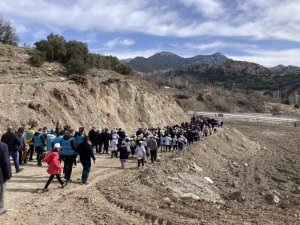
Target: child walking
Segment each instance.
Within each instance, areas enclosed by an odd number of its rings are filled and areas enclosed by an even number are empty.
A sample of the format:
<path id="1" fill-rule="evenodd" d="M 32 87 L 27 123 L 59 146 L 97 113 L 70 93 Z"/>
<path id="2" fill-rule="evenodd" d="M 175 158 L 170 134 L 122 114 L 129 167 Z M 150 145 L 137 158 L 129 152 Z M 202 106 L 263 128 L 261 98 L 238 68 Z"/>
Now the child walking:
<path id="1" fill-rule="evenodd" d="M 138 162 L 138 166 L 139 168 L 141 163 L 142 165 L 142 169 L 144 166 L 144 157 L 146 156 L 146 152 L 144 146 L 142 145 L 143 143 L 143 141 L 140 141 L 136 149 L 136 154 Z"/>
<path id="2" fill-rule="evenodd" d="M 60 143 L 56 143 L 53 150 L 48 152 L 49 153 L 45 156 L 44 161 L 48 164 L 48 168 L 47 172 L 51 175 L 50 176 L 43 190 L 43 192 L 49 192 L 48 187 L 52 181 L 55 175 L 61 186 L 63 189 L 65 185 L 60 176 L 60 175 L 62 171 L 61 166 L 59 160 L 59 156 L 58 152 L 61 148 L 61 147 Z"/>

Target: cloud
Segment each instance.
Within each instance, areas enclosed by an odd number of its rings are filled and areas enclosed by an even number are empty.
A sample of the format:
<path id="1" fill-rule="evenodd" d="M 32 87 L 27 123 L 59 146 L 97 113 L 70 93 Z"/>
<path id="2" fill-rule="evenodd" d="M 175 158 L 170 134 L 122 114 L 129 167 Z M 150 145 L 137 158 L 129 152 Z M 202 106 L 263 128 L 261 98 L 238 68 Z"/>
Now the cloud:
<path id="1" fill-rule="evenodd" d="M 223 14 L 224 12 L 224 10 L 221 2 L 217 0 L 177 0 L 181 3 L 190 8 L 194 8 L 195 9 L 200 13 L 205 16 L 214 18 Z"/>
<path id="2" fill-rule="evenodd" d="M 103 0 L 99 1 L 89 0 L 81 0 L 73 1 L 72 4 L 66 4 L 66 1 L 24 0 L 20 1 L 2 0 L 0 3 L 0 13 L 10 18 L 17 19 L 29 25 L 33 24 L 41 26 L 48 25 L 48 28 L 55 29 L 84 31 L 111 32 L 135 32 L 160 36 L 193 37 L 212 35 L 230 37 L 250 37 L 256 39 L 271 39 L 290 40 L 299 42 L 300 38 L 300 1 L 296 0 L 262 0 L 258 1 L 250 0 L 246 1 L 238 0 L 227 1 L 215 0 L 172 0 L 181 3 L 185 7 L 177 8 L 172 7 L 171 1 L 144 1 L 134 0 L 130 1 L 116 0 Z M 197 18 L 191 13 L 186 14 L 192 9 L 194 9 L 201 15 L 206 19 Z"/>
<path id="3" fill-rule="evenodd" d="M 300 66 L 300 49 L 290 49 L 278 51 L 262 49 L 258 50 L 249 50 L 247 51 L 248 55 L 242 56 L 227 55 L 229 56 L 227 57 L 237 60 L 252 62 L 254 62 L 268 67 L 272 67 L 281 64 L 285 65 L 289 65 Z"/>
<path id="4" fill-rule="evenodd" d="M 104 44 L 104 47 L 110 49 L 112 49 L 116 47 L 117 46 L 130 46 L 135 44 L 135 41 L 131 39 L 123 39 L 123 40 L 120 38 L 115 38 L 111 40 Z"/>

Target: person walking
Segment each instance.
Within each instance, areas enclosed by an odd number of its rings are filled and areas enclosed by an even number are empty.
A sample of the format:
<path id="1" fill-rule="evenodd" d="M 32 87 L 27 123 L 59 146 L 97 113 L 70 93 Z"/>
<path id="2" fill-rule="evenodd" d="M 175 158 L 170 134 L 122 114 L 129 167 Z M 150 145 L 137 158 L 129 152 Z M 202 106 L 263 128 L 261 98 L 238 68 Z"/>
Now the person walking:
<path id="1" fill-rule="evenodd" d="M 35 149 L 34 148 L 34 144 L 33 139 L 35 132 L 35 127 L 34 125 L 26 131 L 26 140 L 29 146 L 29 153 L 28 151 L 29 157 L 29 161 L 32 161 L 33 159 L 33 154 Z"/>
<path id="2" fill-rule="evenodd" d="M 127 148 L 126 143 L 124 140 L 121 144 L 121 146 L 118 150 L 118 151 L 120 154 L 120 158 L 121 168 L 124 169 L 125 167 L 126 160 L 128 159 L 128 146 Z"/>
<path id="3" fill-rule="evenodd" d="M 150 134 L 150 139 L 148 140 L 147 145 L 150 150 L 151 158 L 151 162 L 154 163 L 156 161 L 157 157 L 157 151 L 158 147 L 157 142 L 152 134 L 151 136 Z"/>
<path id="4" fill-rule="evenodd" d="M 0 141 L 0 215 L 5 213 L 6 211 L 6 209 L 4 207 L 4 199 L 5 187 L 6 181 L 10 179 L 12 176 L 10 162 L 9 157 L 9 153 L 8 146 L 4 143 Z"/>
<path id="5" fill-rule="evenodd" d="M 94 155 L 92 145 L 88 143 L 88 137 L 86 136 L 85 135 L 82 143 L 78 145 L 77 150 L 77 151 L 79 155 L 80 161 L 83 167 L 82 175 L 81 180 L 82 178 L 82 184 L 87 185 L 88 183 L 88 179 L 91 167 L 91 159 L 93 159 L 94 164 L 96 161 L 96 159 Z"/>
<path id="6" fill-rule="evenodd" d="M 61 178 L 61 173 L 62 171 L 61 166 L 59 160 L 59 156 L 58 152 L 61 148 L 61 144 L 57 143 L 53 146 L 55 147 L 47 153 L 44 159 L 44 161 L 48 164 L 48 168 L 47 171 L 50 175 L 50 176 L 43 190 L 43 192 L 49 192 L 48 187 L 52 181 L 55 176 L 63 189 L 65 185 Z"/>
<path id="7" fill-rule="evenodd" d="M 24 169 L 19 167 L 19 160 L 18 149 L 21 143 L 17 135 L 13 132 L 13 128 L 12 126 L 8 126 L 7 128 L 7 132 L 6 133 L 2 135 L 1 140 L 3 142 L 8 146 L 9 155 L 12 157 L 16 171 L 16 173 L 18 173 L 22 171 Z"/>
<path id="8" fill-rule="evenodd" d="M 77 155 L 77 146 L 76 141 L 74 137 L 75 133 L 75 129 L 71 129 L 67 135 L 66 133 L 61 141 L 61 144 L 62 148 L 60 153 L 63 155 L 64 161 L 64 170 L 66 182 L 66 184 L 70 182 L 72 182 L 71 177 L 73 164 L 76 159 Z"/>
<path id="9" fill-rule="evenodd" d="M 146 153 L 145 149 L 143 145 L 143 141 L 139 141 L 139 143 L 136 149 L 136 154 L 138 162 L 138 169 L 142 163 L 142 169 L 144 166 L 144 160 Z"/>
<path id="10" fill-rule="evenodd" d="M 25 147 L 27 144 L 24 132 L 24 128 L 22 127 L 21 126 L 18 130 L 17 135 L 19 139 L 21 144 L 20 144 L 18 148 L 19 154 L 19 165 L 20 165 L 24 162 L 25 165 L 27 162 L 27 151 Z"/>
<path id="11" fill-rule="evenodd" d="M 115 155 L 116 159 L 118 156 L 118 150 L 117 152 L 118 148 L 118 141 L 117 137 L 113 137 L 112 141 L 111 142 L 111 146 L 112 148 L 111 153 L 111 157 L 112 159 Z"/>
<path id="12" fill-rule="evenodd" d="M 37 153 L 37 164 L 38 166 L 42 166 L 42 157 L 44 152 L 44 148 L 46 145 L 46 140 L 44 134 L 42 133 L 42 129 L 39 129 L 38 132 L 35 132 L 33 139 L 35 150 Z"/>

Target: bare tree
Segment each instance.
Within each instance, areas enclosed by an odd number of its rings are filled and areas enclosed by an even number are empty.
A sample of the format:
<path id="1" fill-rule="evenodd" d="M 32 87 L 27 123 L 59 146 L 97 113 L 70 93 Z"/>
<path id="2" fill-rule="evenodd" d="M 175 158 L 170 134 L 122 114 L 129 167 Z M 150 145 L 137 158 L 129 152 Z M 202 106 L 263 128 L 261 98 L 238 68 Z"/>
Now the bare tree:
<path id="1" fill-rule="evenodd" d="M 19 41 L 19 38 L 16 32 L 16 28 L 11 25 L 10 21 L 5 20 L 0 18 L 0 42 L 4 44 L 15 45 L 17 45 Z"/>

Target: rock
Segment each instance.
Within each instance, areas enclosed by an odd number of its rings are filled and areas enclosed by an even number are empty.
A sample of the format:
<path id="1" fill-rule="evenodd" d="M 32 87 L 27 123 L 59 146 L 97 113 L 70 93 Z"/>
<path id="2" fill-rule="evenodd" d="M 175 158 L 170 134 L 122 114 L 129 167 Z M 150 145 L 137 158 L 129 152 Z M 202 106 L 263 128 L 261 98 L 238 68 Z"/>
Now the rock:
<path id="1" fill-rule="evenodd" d="M 280 201 L 279 197 L 276 195 L 272 193 L 270 194 L 265 195 L 265 198 L 269 204 L 278 204 Z"/>
<path id="2" fill-rule="evenodd" d="M 195 170 L 198 172 L 203 172 L 203 169 L 200 167 L 194 162 L 194 166 L 193 164 Z"/>
<path id="3" fill-rule="evenodd" d="M 196 200 L 199 200 L 200 198 L 200 197 L 192 193 L 183 193 L 182 196 L 184 198 L 192 198 Z"/>
<path id="4" fill-rule="evenodd" d="M 180 157 L 178 158 L 174 158 L 171 160 L 176 161 L 181 161 L 183 159 Z"/>
<path id="5" fill-rule="evenodd" d="M 204 178 L 208 183 L 213 184 L 213 181 L 208 177 L 204 177 Z"/>
<path id="6" fill-rule="evenodd" d="M 237 192 L 234 192 L 228 195 L 228 198 L 232 200 L 235 200 L 240 203 L 244 203 L 246 201 L 245 196 L 239 191 L 235 191 Z"/>
<path id="7" fill-rule="evenodd" d="M 244 166 L 247 167 L 249 166 L 248 163 L 244 163 Z"/>
<path id="8" fill-rule="evenodd" d="M 176 183 L 181 183 L 182 182 L 180 178 L 177 178 L 168 176 L 167 178 L 170 180 L 174 181 Z"/>
<path id="9" fill-rule="evenodd" d="M 163 203 L 164 202 L 168 204 L 171 204 L 172 202 L 170 198 L 166 197 L 163 199 Z"/>

